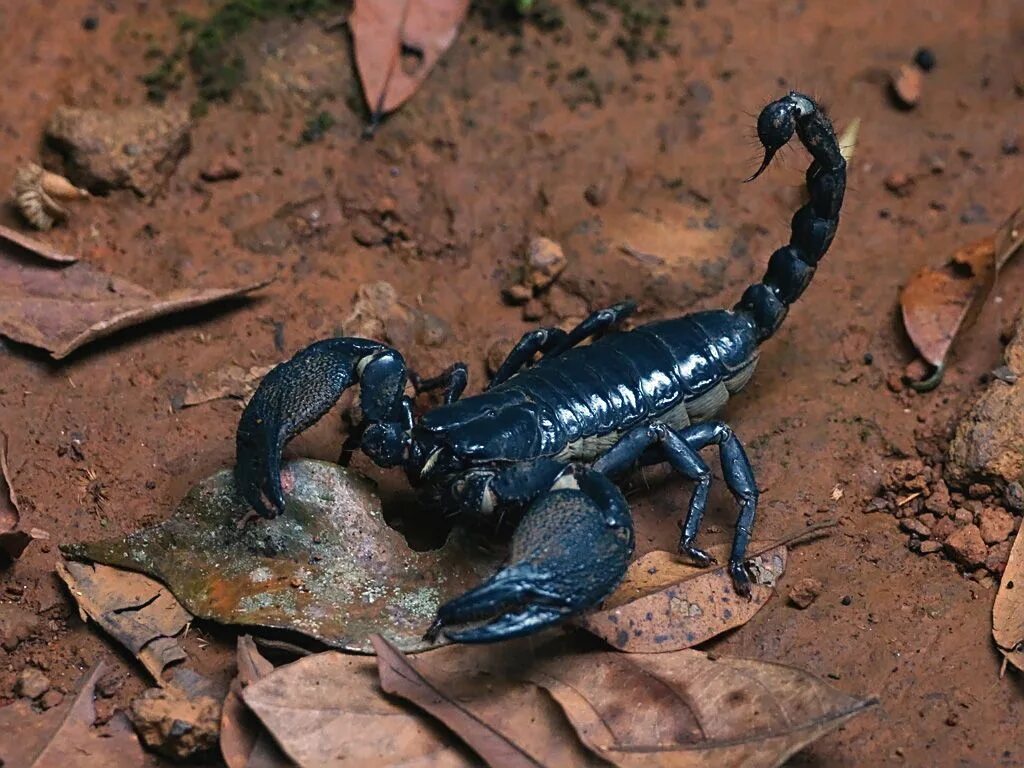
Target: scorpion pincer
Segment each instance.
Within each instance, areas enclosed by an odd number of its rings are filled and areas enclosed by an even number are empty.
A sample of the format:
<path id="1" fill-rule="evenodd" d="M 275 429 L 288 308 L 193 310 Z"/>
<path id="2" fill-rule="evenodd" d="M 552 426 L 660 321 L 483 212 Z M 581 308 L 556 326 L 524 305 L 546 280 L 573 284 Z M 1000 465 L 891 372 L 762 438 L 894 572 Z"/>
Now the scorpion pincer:
<path id="1" fill-rule="evenodd" d="M 432 380 L 410 374 L 401 353 L 379 342 L 360 338 L 334 338 L 315 342 L 268 373 L 243 413 L 237 431 L 236 485 L 256 512 L 270 519 L 286 509 L 279 468 L 285 442 L 318 420 L 356 382 L 363 420 L 347 439 L 342 460 L 358 448 L 380 467 L 401 467 L 426 500 L 466 525 L 512 525 L 509 564 L 480 586 L 442 605 L 427 635 L 464 643 L 498 641 L 534 632 L 597 606 L 622 580 L 634 548 L 634 527 L 625 498 L 611 480 L 635 466 L 666 462 L 695 484 L 677 548 L 703 566 L 714 560 L 694 544 L 708 500 L 711 472 L 699 451 L 717 444 L 724 478 L 740 509 L 728 565 L 737 593 L 749 596 L 750 588 L 744 561 L 759 498 L 753 470 L 740 442 L 727 424 L 712 417 L 752 378 L 760 344 L 772 336 L 809 283 L 836 233 L 846 180 L 846 164 L 829 119 L 811 98 L 794 91 L 762 109 L 756 128 L 765 153 L 755 179 L 795 133 L 813 159 L 805 175 L 810 200 L 792 216 L 790 241 L 772 254 L 762 281 L 748 287 L 732 310 L 702 311 L 614 333 L 636 307 L 629 301 L 595 312 L 569 332 L 551 327 L 528 331 L 514 347 L 483 393 L 461 398 L 467 383 L 467 366 L 458 362 Z M 415 419 L 412 393 L 443 389 L 443 405 Z"/>

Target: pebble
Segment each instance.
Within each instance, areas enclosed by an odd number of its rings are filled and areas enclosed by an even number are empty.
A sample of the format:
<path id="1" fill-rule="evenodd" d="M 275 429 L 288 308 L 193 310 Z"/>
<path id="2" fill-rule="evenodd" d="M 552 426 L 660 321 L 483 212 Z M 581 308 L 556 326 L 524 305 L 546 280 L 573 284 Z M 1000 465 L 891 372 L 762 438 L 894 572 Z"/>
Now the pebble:
<path id="1" fill-rule="evenodd" d="M 887 190 L 899 197 L 906 197 L 910 195 L 913 190 L 914 184 L 914 179 L 906 173 L 898 172 L 894 172 L 885 177 L 884 184 Z"/>
<path id="2" fill-rule="evenodd" d="M 916 65 L 924 72 L 930 72 L 937 65 L 937 58 L 934 52 L 929 47 L 920 47 L 915 53 L 913 60 Z"/>
<path id="3" fill-rule="evenodd" d="M 928 538 L 931 534 L 931 529 L 917 518 L 905 518 L 900 521 L 900 527 L 904 530 L 910 533 L 918 536 L 922 538 Z"/>
<path id="4" fill-rule="evenodd" d="M 923 74 L 919 67 L 911 65 L 902 65 L 896 74 L 891 78 L 890 85 L 891 92 L 897 105 L 904 109 L 912 109 L 917 105 L 921 97 L 923 82 Z"/>
<path id="5" fill-rule="evenodd" d="M 521 284 L 515 284 L 502 289 L 502 295 L 506 302 L 516 306 L 526 304 L 532 297 L 532 291 L 529 285 Z"/>
<path id="6" fill-rule="evenodd" d="M 819 580 L 809 577 L 800 580 L 791 589 L 788 596 L 789 601 L 796 607 L 802 610 L 808 608 L 817 598 L 823 590 L 823 585 Z"/>
<path id="7" fill-rule="evenodd" d="M 972 569 L 983 565 L 988 555 L 988 549 L 977 526 L 972 523 L 965 526 L 948 537 L 945 542 L 945 547 L 950 556 L 962 564 Z"/>
<path id="8" fill-rule="evenodd" d="M 943 546 L 940 542 L 932 540 L 926 540 L 921 543 L 918 550 L 920 553 L 925 555 L 934 553 L 943 549 Z"/>
<path id="9" fill-rule="evenodd" d="M 985 561 L 985 567 L 991 572 L 996 575 L 1001 575 L 1005 569 L 1013 543 L 1008 540 L 991 546 Z"/>
<path id="10" fill-rule="evenodd" d="M 566 267 L 567 261 L 562 248 L 557 242 L 544 237 L 536 237 L 531 240 L 527 254 L 527 267 L 529 275 L 529 281 L 535 290 L 542 290 L 552 284 Z"/>
<path id="11" fill-rule="evenodd" d="M 15 693 L 19 696 L 31 699 L 37 699 L 42 696 L 50 689 L 51 683 L 49 679 L 39 670 L 34 667 L 29 666 L 22 670 L 17 677 L 15 684 Z"/>
<path id="12" fill-rule="evenodd" d="M 507 357 L 514 345 L 511 338 L 503 336 L 493 338 L 488 346 L 486 354 L 486 368 L 490 376 L 493 376 Z"/>
<path id="13" fill-rule="evenodd" d="M 49 689 L 40 699 L 40 705 L 44 710 L 48 710 L 58 706 L 63 702 L 64 696 L 62 692 L 53 689 Z"/>
<path id="14" fill-rule="evenodd" d="M 999 507 L 985 507 L 978 513 L 976 521 L 982 538 L 986 544 L 996 544 L 1006 541 L 1013 532 L 1014 524 L 1014 517 Z"/>

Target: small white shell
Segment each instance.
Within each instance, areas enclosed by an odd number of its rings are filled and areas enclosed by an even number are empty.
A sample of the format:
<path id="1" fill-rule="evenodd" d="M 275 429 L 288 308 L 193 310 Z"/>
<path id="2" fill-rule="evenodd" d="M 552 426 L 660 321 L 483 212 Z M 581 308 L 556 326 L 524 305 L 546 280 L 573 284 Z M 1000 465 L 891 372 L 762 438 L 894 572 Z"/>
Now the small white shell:
<path id="1" fill-rule="evenodd" d="M 57 220 L 67 219 L 68 212 L 56 199 L 79 199 L 89 197 L 88 192 L 75 186 L 64 177 L 47 171 L 35 163 L 30 163 L 17 171 L 14 183 L 14 204 L 27 221 L 35 228 L 44 231 L 49 230 Z"/>

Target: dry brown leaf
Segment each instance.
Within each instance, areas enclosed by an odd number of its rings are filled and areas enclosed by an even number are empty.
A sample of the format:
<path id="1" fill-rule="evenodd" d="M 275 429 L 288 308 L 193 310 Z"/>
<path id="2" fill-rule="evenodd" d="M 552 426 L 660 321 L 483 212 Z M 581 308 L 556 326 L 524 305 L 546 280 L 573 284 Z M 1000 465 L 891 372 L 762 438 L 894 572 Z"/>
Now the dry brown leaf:
<path id="1" fill-rule="evenodd" d="M 976 319 L 990 294 L 1000 269 L 1024 244 L 1024 209 L 1019 209 L 998 232 L 958 250 L 948 262 L 938 268 L 928 267 L 920 271 L 901 291 L 900 301 L 904 326 L 912 342 L 924 360 L 936 369 L 926 380 L 918 383 L 916 388 L 926 390 L 938 385 L 941 380 L 950 350 L 955 341 Z"/>
<path id="2" fill-rule="evenodd" d="M 385 692 L 399 696 L 415 704 L 439 720 L 456 733 L 492 768 L 542 768 L 542 763 L 535 759 L 514 741 L 471 711 L 458 700 L 442 692 L 421 675 L 405 656 L 393 645 L 377 634 L 372 640 L 377 656 L 381 687 Z"/>
<path id="3" fill-rule="evenodd" d="M 274 366 L 254 366 L 247 368 L 237 365 L 231 365 L 226 368 L 203 376 L 187 385 L 181 403 L 184 408 L 224 398 L 236 398 L 246 403 L 262 379 Z"/>
<path id="4" fill-rule="evenodd" d="M 73 263 L 78 260 L 78 256 L 60 250 L 34 237 L 29 236 L 0 224 L 0 240 L 14 245 L 45 260 L 65 264 Z"/>
<path id="5" fill-rule="evenodd" d="M 45 531 L 35 528 L 25 531 L 20 528 L 20 513 L 17 497 L 12 486 L 7 458 L 8 436 L 0 430 L 0 566 L 7 565 L 22 554 L 30 542 L 37 539 L 49 539 L 49 534 Z"/>
<path id="6" fill-rule="evenodd" d="M 788 549 L 781 545 L 750 558 L 752 569 L 762 577 L 751 584 L 751 596 L 749 600 L 736 594 L 726 566 L 702 570 L 671 553 L 660 551 L 651 552 L 632 563 L 622 584 L 605 602 L 601 610 L 585 615 L 577 621 L 578 625 L 620 650 L 631 653 L 664 653 L 692 647 L 733 628 L 743 625 L 763 607 L 774 593 L 774 582 L 784 573 Z M 719 557 L 719 562 L 724 562 L 724 550 Z"/>
<path id="7" fill-rule="evenodd" d="M 781 765 L 790 755 L 874 705 L 876 701 L 853 698 L 805 672 L 783 665 L 750 660 L 709 657 L 700 651 L 684 650 L 669 654 L 626 655 L 609 652 L 556 657 L 523 673 L 532 681 L 546 689 L 564 710 L 583 742 L 598 754 L 621 768 L 768 768 Z"/>
<path id="8" fill-rule="evenodd" d="M 186 627 L 192 617 L 160 583 L 144 575 L 107 566 L 58 561 L 56 570 L 83 612 L 134 654 L 160 685 L 166 685 L 162 672 L 168 665 L 185 660 L 187 656 L 174 637 Z"/>
<path id="9" fill-rule="evenodd" d="M 131 727 L 123 716 L 116 716 L 101 729 L 93 728 L 96 716 L 93 700 L 96 681 L 105 673 L 105 665 L 100 661 L 85 677 L 80 691 L 76 697 L 42 714 L 33 711 L 31 702 L 23 699 L 0 709 L 0 765 L 19 768 L 111 768 L 122 766 L 144 767 L 157 765 L 156 760 L 144 751 Z"/>
<path id="10" fill-rule="evenodd" d="M 238 672 L 224 701 L 221 714 L 220 745 L 222 755 L 229 768 L 285 768 L 292 764 L 282 753 L 268 733 L 242 700 L 242 692 L 244 688 L 273 672 L 274 666 L 260 654 L 251 636 L 245 635 L 238 638 L 237 649 L 237 662 Z"/>
<path id="11" fill-rule="evenodd" d="M 0 243 L 0 333 L 16 341 L 45 349 L 56 359 L 62 359 L 83 345 L 119 330 L 170 314 L 247 294 L 266 285 L 259 283 L 237 288 L 185 289 L 158 296 L 129 281 L 106 274 L 85 263 L 78 263 L 62 269 L 55 269 L 14 254 Z"/>
<path id="12" fill-rule="evenodd" d="M 372 113 L 372 123 L 376 123 L 382 115 L 394 110 L 411 97 L 424 81 L 435 64 L 454 41 L 469 6 L 469 0 L 356 0 L 349 22 L 354 40 L 356 61 L 366 101 Z"/>
<path id="13" fill-rule="evenodd" d="M 1024 537 L 1018 530 L 993 604 L 993 638 L 1006 659 L 1020 670 L 1024 670 Z"/>
<path id="14" fill-rule="evenodd" d="M 386 765 L 398 768 L 467 768 L 477 763 L 464 752 L 438 727 L 424 720 L 417 713 L 381 695 L 377 682 L 376 660 L 368 657 L 329 652 L 307 657 L 278 669 L 242 690 L 242 698 L 272 734 L 285 753 L 302 768 L 362 768 L 373 765 Z"/>

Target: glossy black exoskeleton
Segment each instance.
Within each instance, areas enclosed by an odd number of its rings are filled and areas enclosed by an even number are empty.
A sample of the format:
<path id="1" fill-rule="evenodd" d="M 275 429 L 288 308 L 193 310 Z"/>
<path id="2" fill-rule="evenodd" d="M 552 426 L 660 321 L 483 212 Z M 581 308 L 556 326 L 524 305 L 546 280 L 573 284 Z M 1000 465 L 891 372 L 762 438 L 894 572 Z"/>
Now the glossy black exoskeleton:
<path id="1" fill-rule="evenodd" d="M 351 385 L 359 383 L 363 422 L 346 443 L 343 459 L 358 447 L 379 467 L 403 467 L 412 485 L 424 489 L 427 498 L 467 522 L 500 519 L 515 521 L 509 564 L 479 587 L 443 605 L 427 634 L 443 633 L 455 642 L 487 642 L 527 634 L 594 607 L 621 582 L 634 548 L 633 524 L 625 499 L 610 479 L 634 466 L 665 461 L 695 484 L 678 549 L 704 565 L 713 560 L 694 544 L 708 496 L 712 472 L 698 453 L 710 444 L 718 445 L 725 481 L 741 507 L 728 566 L 738 593 L 750 594 L 744 559 L 759 497 L 751 465 L 731 428 L 712 417 L 749 381 L 758 359 L 758 346 L 778 329 L 790 306 L 804 291 L 836 233 L 846 180 L 846 164 L 829 120 L 809 97 L 793 92 L 763 108 L 756 127 L 766 153 L 756 178 L 795 133 L 814 159 L 805 175 L 810 200 L 793 215 L 790 242 L 773 253 L 762 281 L 749 287 L 732 310 L 705 311 L 613 333 L 636 306 L 628 302 L 595 312 L 570 332 L 544 327 L 527 333 L 511 351 L 485 392 L 460 399 L 468 381 L 466 367 L 460 362 L 432 380 L 411 376 L 400 353 L 382 343 L 354 337 L 317 341 L 268 373 L 242 415 L 237 434 L 236 484 L 258 513 L 271 518 L 285 508 L 280 472 L 281 449 L 289 439 L 319 419 Z M 444 388 L 444 404 L 416 421 L 407 385 L 411 377 L 415 392 Z"/>

